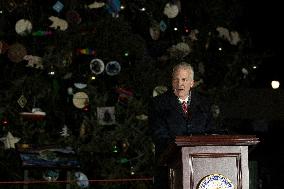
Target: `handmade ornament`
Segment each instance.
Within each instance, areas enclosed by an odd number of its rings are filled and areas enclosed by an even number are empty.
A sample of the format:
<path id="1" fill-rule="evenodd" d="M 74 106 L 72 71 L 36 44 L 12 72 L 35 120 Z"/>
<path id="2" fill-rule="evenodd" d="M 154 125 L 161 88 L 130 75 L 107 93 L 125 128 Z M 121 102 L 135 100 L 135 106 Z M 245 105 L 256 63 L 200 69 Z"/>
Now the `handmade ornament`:
<path id="1" fill-rule="evenodd" d="M 122 88 L 117 88 L 116 91 L 117 92 L 119 96 L 118 97 L 118 102 L 123 104 L 125 105 L 127 104 L 129 99 L 133 96 L 133 92 L 129 90 Z"/>
<path id="2" fill-rule="evenodd" d="M 219 106 L 215 104 L 213 105 L 212 105 L 211 109 L 213 117 L 215 118 L 219 117 L 221 111 L 220 110 Z"/>
<path id="3" fill-rule="evenodd" d="M 74 83 L 74 86 L 79 89 L 83 89 L 83 88 L 87 87 L 87 84 L 83 83 Z"/>
<path id="4" fill-rule="evenodd" d="M 166 23 L 162 20 L 161 22 L 160 20 L 159 28 L 160 26 L 160 30 L 164 32 L 167 28 L 167 27 Z"/>
<path id="5" fill-rule="evenodd" d="M 120 0 L 107 0 L 107 6 L 106 8 L 109 13 L 112 14 L 113 17 L 118 17 L 119 15 L 119 13 L 121 6 Z"/>
<path id="6" fill-rule="evenodd" d="M 110 76 L 113 76 L 119 74 L 121 70 L 121 66 L 120 66 L 119 62 L 115 61 L 111 61 L 107 63 L 105 69 L 106 73 Z"/>
<path id="7" fill-rule="evenodd" d="M 158 40 L 160 36 L 160 28 L 158 23 L 154 22 L 150 28 L 149 27 L 149 32 L 152 39 L 154 40 Z"/>
<path id="8" fill-rule="evenodd" d="M 96 8 L 94 9 L 100 8 L 106 5 L 105 4 L 104 2 L 99 2 L 95 1 L 91 4 L 87 5 L 87 8 L 91 9 Z"/>
<path id="9" fill-rule="evenodd" d="M 84 92 L 78 92 L 74 94 L 73 97 L 73 105 L 77 108 L 81 109 L 85 107 L 87 104 L 88 106 L 89 100 L 88 95 Z"/>
<path id="10" fill-rule="evenodd" d="M 61 133 L 60 131 L 60 135 L 64 137 L 65 138 L 71 135 L 68 133 L 68 128 L 65 124 L 64 127 L 63 126 Z"/>
<path id="11" fill-rule="evenodd" d="M 64 7 L 64 5 L 59 1 L 58 1 L 53 5 L 52 9 L 53 7 L 53 11 L 54 9 L 57 13 L 61 12 L 61 11 Z"/>
<path id="12" fill-rule="evenodd" d="M 240 38 L 238 32 L 234 31 L 230 31 L 226 28 L 222 27 L 217 27 L 216 30 L 218 31 L 219 35 L 219 37 L 224 39 L 228 41 L 231 45 L 236 45 L 240 42 Z"/>
<path id="13" fill-rule="evenodd" d="M 170 47 L 168 51 L 170 52 L 171 57 L 182 57 L 182 58 L 187 56 L 192 50 L 187 43 L 183 42 L 181 42 L 177 44 L 172 46 L 173 47 Z"/>
<path id="14" fill-rule="evenodd" d="M 95 58 L 97 59 L 92 59 L 90 63 L 90 69 L 94 74 L 98 75 L 102 73 L 104 71 L 105 67 L 104 62 L 100 59 L 99 59 Z"/>
<path id="15" fill-rule="evenodd" d="M 66 14 L 66 18 L 69 23 L 72 24 L 80 24 L 82 20 L 80 15 L 77 11 L 73 10 L 69 10 Z"/>
<path id="16" fill-rule="evenodd" d="M 148 119 L 148 116 L 144 114 L 139 114 L 141 115 L 137 115 L 136 118 L 138 120 L 144 121 Z"/>
<path id="17" fill-rule="evenodd" d="M 51 182 L 52 181 L 56 181 L 59 177 L 59 171 L 57 170 L 48 170 L 44 171 L 42 176 L 44 180 Z"/>
<path id="18" fill-rule="evenodd" d="M 198 29 L 194 29 L 190 31 L 189 37 L 191 41 L 197 41 L 198 40 L 197 36 L 199 32 L 199 30 Z"/>
<path id="19" fill-rule="evenodd" d="M 97 107 L 97 115 L 98 123 L 101 125 L 111 125 L 115 124 L 115 108 L 113 107 Z"/>
<path id="20" fill-rule="evenodd" d="M 8 53 L 8 57 L 12 62 L 17 63 L 21 62 L 23 59 L 23 58 L 27 53 L 26 49 L 22 44 L 18 43 L 15 43 L 10 46 L 9 45 Z"/>
<path id="21" fill-rule="evenodd" d="M 179 9 L 177 5 L 175 4 L 167 3 L 164 8 L 164 9 L 163 13 L 169 18 L 174 18 L 178 15 L 179 11 Z"/>
<path id="22" fill-rule="evenodd" d="M 49 19 L 50 21 L 51 19 L 52 23 L 49 27 L 56 29 L 58 29 L 64 31 L 68 28 L 68 22 L 65 20 L 58 17 L 52 16 L 50 16 Z"/>
<path id="23" fill-rule="evenodd" d="M 16 137 L 14 137 L 9 131 L 5 137 L 1 137 L 0 139 L 4 144 L 4 148 L 7 149 L 11 149 L 11 148 L 15 149 L 15 144 L 20 141 L 20 138 Z"/>
<path id="24" fill-rule="evenodd" d="M 19 99 L 17 101 L 21 108 L 24 108 L 27 102 L 27 100 L 24 95 L 21 95 Z"/>
<path id="25" fill-rule="evenodd" d="M 28 61 L 28 65 L 27 63 L 26 67 L 30 67 L 38 69 L 43 69 L 43 62 L 41 57 L 30 55 L 25 55 L 23 58 L 23 59 Z"/>
<path id="26" fill-rule="evenodd" d="M 153 91 L 153 97 L 157 96 L 161 94 L 162 94 L 168 90 L 166 86 L 156 86 Z"/>
<path id="27" fill-rule="evenodd" d="M 80 172 L 76 172 L 74 173 L 77 185 L 81 188 L 87 188 L 89 185 L 89 181 L 87 177 L 84 173 Z"/>
<path id="28" fill-rule="evenodd" d="M 25 19 L 21 19 L 17 21 L 15 25 L 15 29 L 16 33 L 22 36 L 26 35 L 31 33 L 32 28 L 32 24 L 29 20 Z"/>

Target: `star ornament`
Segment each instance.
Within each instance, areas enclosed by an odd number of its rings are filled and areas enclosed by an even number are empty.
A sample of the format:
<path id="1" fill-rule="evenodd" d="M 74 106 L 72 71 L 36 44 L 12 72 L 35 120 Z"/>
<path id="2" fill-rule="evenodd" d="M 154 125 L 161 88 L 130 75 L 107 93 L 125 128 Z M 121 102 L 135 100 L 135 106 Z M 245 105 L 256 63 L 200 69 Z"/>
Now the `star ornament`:
<path id="1" fill-rule="evenodd" d="M 18 141 L 19 143 L 20 138 L 16 137 L 14 137 L 9 131 L 5 137 L 1 137 L 0 139 L 4 144 L 5 149 L 7 149 L 14 148 L 15 150 L 15 145 Z"/>

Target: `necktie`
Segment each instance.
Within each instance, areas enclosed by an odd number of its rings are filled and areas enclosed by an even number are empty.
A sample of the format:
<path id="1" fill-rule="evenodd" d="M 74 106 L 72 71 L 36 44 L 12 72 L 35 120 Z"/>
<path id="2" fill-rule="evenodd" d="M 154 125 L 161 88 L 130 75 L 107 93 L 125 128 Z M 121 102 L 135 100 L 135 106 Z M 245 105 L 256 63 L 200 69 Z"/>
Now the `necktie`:
<path id="1" fill-rule="evenodd" d="M 187 103 L 188 102 L 184 101 L 182 103 L 182 108 L 184 113 L 187 114 Z"/>

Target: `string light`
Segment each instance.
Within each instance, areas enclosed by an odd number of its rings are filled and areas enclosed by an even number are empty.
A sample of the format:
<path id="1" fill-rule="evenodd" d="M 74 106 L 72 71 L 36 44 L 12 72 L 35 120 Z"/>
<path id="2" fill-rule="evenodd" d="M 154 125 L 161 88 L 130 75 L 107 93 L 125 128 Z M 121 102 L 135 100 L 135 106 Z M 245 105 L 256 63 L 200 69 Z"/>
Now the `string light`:
<path id="1" fill-rule="evenodd" d="M 272 82 L 271 80 L 271 85 L 273 89 L 278 89 L 280 85 L 280 82 L 278 81 L 273 80 Z"/>

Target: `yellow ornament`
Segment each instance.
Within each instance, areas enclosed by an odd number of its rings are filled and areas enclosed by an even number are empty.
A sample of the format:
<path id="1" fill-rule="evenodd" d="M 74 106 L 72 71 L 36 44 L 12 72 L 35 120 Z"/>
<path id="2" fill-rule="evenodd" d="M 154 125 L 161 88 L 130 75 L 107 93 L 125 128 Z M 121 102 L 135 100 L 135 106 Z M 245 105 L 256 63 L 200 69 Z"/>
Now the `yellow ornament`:
<path id="1" fill-rule="evenodd" d="M 74 106 L 80 109 L 84 108 L 84 106 L 85 108 L 87 104 L 88 105 L 89 100 L 88 95 L 84 92 L 78 92 L 74 94 L 73 97 L 73 102 Z"/>

